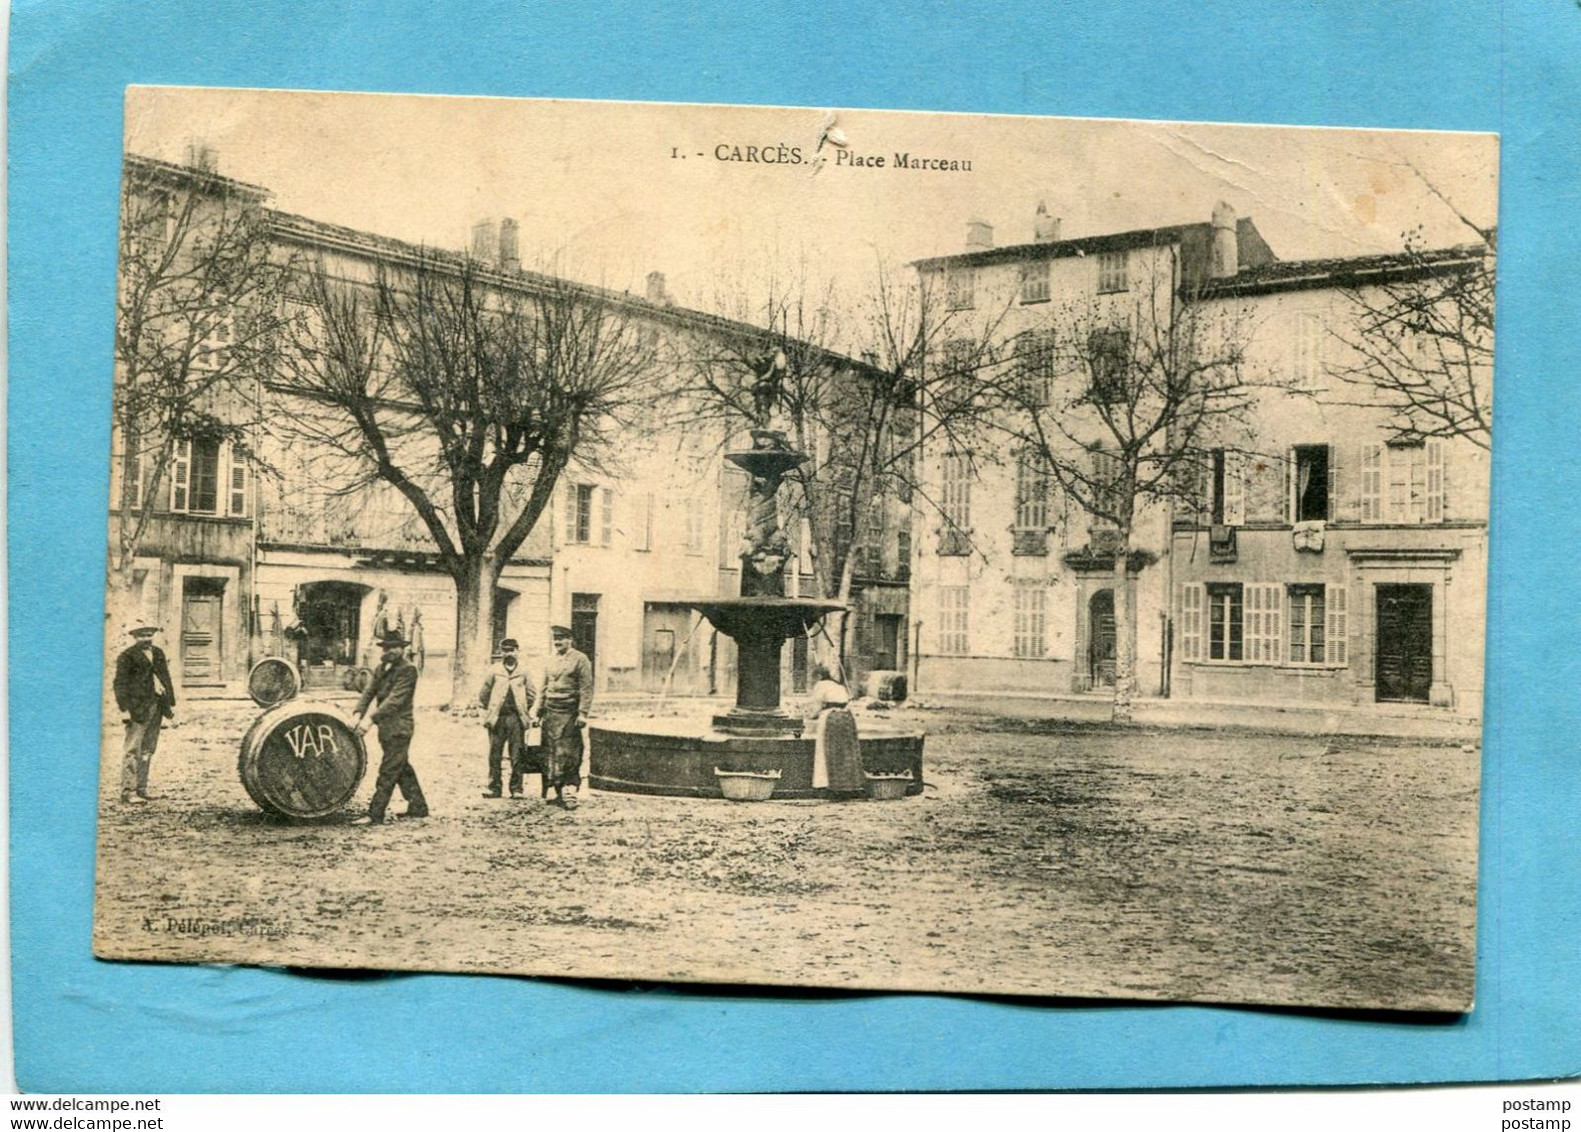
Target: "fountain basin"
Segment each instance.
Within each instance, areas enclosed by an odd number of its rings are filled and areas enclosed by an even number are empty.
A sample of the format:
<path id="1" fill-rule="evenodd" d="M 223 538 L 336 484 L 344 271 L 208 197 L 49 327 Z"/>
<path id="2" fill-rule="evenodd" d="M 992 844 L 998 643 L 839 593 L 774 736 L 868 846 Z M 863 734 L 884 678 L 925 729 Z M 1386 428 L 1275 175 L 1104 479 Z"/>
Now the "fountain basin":
<path id="1" fill-rule="evenodd" d="M 809 737 L 729 735 L 700 722 L 679 717 L 600 721 L 589 726 L 589 785 L 597 790 L 665 796 L 723 798 L 714 768 L 755 772 L 781 771 L 772 800 L 827 798 L 829 793 L 812 785 L 814 740 Z M 861 732 L 858 739 L 864 773 L 886 774 L 910 772 L 912 779 L 908 794 L 921 794 L 923 781 L 922 758 L 924 735 L 913 732 L 874 730 Z"/>

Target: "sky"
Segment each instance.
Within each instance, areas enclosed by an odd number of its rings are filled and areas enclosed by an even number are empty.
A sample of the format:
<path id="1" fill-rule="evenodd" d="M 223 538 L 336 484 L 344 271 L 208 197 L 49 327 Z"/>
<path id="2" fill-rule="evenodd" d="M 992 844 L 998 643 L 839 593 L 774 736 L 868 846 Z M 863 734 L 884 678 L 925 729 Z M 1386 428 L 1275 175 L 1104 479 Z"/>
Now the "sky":
<path id="1" fill-rule="evenodd" d="M 868 288 L 878 261 L 892 265 L 964 250 L 967 220 L 987 220 L 998 245 L 1030 242 L 1038 203 L 1060 219 L 1062 238 L 1205 220 L 1220 199 L 1254 222 L 1281 260 L 1390 251 L 1418 224 L 1431 246 L 1471 240 L 1456 211 L 1482 226 L 1496 219 L 1497 139 L 1492 135 L 898 112 L 145 87 L 127 91 L 126 150 L 178 162 L 194 140 L 212 148 L 222 174 L 268 188 L 274 208 L 417 243 L 461 249 L 477 219 L 510 217 L 519 221 L 522 263 L 617 289 L 642 290 L 649 271 L 662 271 L 677 303 L 729 313 L 767 278 L 798 276 L 839 291 Z M 972 171 L 896 169 L 898 154 L 969 163 Z M 816 164 L 819 140 L 830 126 L 845 140 L 846 161 Z M 751 147 L 777 155 L 798 149 L 801 164 L 727 160 Z M 857 155 L 885 166 L 854 164 Z"/>

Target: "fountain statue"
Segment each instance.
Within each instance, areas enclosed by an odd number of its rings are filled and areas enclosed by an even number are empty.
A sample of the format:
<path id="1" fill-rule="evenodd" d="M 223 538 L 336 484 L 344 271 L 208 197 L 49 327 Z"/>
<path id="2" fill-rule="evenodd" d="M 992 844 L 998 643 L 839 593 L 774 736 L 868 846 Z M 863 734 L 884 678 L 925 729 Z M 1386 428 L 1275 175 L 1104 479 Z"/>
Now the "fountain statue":
<path id="1" fill-rule="evenodd" d="M 713 716 L 708 733 L 664 720 L 646 721 L 641 729 L 596 724 L 591 732 L 590 783 L 594 788 L 650 793 L 716 796 L 715 767 L 778 774 L 775 797 L 822 796 L 812 784 L 813 740 L 802 737 L 804 720 L 781 707 L 781 658 L 785 641 L 808 634 L 825 616 L 846 606 L 823 598 L 786 597 L 785 576 L 792 549 L 780 522 L 778 496 L 785 477 L 808 458 L 791 447 L 783 430 L 774 427 L 787 362 L 783 351 L 774 351 L 752 365 L 750 448 L 726 453 L 724 458 L 749 474 L 747 527 L 740 551 L 740 595 L 682 599 L 737 647 L 737 694 L 731 710 Z M 910 773 L 920 792 L 922 736 L 889 734 L 860 739 L 863 764 L 882 774 Z"/>

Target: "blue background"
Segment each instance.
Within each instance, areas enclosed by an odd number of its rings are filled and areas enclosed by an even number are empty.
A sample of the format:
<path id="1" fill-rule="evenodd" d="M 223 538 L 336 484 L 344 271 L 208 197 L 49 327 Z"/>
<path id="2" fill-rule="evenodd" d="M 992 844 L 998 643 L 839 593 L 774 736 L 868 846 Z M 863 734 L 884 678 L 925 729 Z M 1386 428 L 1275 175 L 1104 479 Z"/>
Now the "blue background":
<path id="1" fill-rule="evenodd" d="M 516 3 L 110 3 L 17 0 L 12 19 L 10 110 L 10 454 L 12 911 L 17 1079 L 33 1091 L 409 1091 L 1117 1088 L 1186 1085 L 1501 1079 L 1569 1074 L 1581 1069 L 1581 808 L 1577 804 L 1577 457 L 1577 286 L 1581 181 L 1581 8 L 1574 3 L 1290 3 L 976 4 L 965 10 L 914 1 L 826 15 L 799 4 L 694 3 L 669 12 L 650 2 L 557 8 Z M 516 979 L 428 976 L 323 979 L 262 970 L 98 963 L 89 956 L 98 736 L 100 632 L 122 87 L 132 82 L 867 107 L 1501 131 L 1503 135 L 1497 427 L 1476 1011 L 1451 1025 L 1239 1009 L 1036 1004 L 927 996 L 725 994 L 689 988 L 624 990 Z"/>

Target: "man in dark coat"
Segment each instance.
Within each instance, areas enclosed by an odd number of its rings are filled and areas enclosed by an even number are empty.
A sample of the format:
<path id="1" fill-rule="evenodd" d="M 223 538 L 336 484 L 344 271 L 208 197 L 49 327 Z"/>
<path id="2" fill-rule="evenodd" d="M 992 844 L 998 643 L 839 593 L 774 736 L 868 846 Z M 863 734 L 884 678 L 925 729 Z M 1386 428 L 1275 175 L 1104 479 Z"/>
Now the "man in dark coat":
<path id="1" fill-rule="evenodd" d="M 407 642 L 399 632 L 390 631 L 379 641 L 384 656 L 354 711 L 356 729 L 360 735 L 376 724 L 382 757 L 368 813 L 353 820 L 354 825 L 378 825 L 385 821 L 387 807 L 395 788 L 399 786 L 408 808 L 397 817 L 416 819 L 427 817 L 429 811 L 416 774 L 409 761 L 409 750 L 414 732 L 413 703 L 418 677 L 417 668 L 405 657 Z"/>
<path id="2" fill-rule="evenodd" d="M 134 643 L 118 655 L 113 686 L 116 703 L 123 716 L 125 728 L 120 794 L 121 803 L 142 804 L 148 802 L 147 787 L 149 770 L 164 719 L 173 717 L 175 696 L 165 653 L 152 643 L 158 629 L 139 619 L 128 628 Z"/>
<path id="3" fill-rule="evenodd" d="M 557 625 L 551 627 L 553 651 L 546 665 L 538 711 L 542 721 L 543 794 L 553 788 L 556 792 L 556 801 L 567 810 L 576 808 L 584 748 L 583 733 L 593 700 L 593 674 L 589 657 L 572 646 L 572 632 L 568 627 Z"/>

